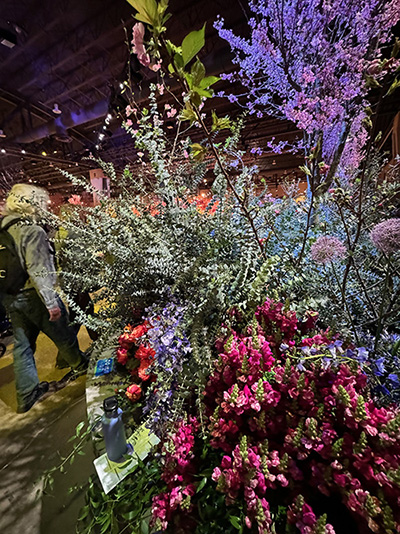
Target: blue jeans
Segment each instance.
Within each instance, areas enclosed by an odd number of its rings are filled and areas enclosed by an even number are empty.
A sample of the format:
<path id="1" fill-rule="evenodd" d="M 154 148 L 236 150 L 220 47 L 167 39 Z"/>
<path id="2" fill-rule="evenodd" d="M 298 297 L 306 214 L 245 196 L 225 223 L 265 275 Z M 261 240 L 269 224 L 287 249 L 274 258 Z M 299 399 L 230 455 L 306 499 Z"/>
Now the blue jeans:
<path id="1" fill-rule="evenodd" d="M 68 314 L 60 298 L 58 304 L 62 312 L 60 319 L 54 322 L 49 321 L 49 314 L 44 304 L 34 289 L 29 290 L 21 291 L 15 296 L 6 296 L 5 301 L 6 308 L 10 317 L 14 336 L 14 370 L 16 385 L 18 406 L 22 406 L 26 403 L 34 389 L 39 385 L 39 380 L 34 355 L 36 347 L 36 341 L 40 331 L 46 334 L 56 345 L 62 358 L 74 369 L 80 366 L 83 362 L 76 335 L 68 321 Z"/>

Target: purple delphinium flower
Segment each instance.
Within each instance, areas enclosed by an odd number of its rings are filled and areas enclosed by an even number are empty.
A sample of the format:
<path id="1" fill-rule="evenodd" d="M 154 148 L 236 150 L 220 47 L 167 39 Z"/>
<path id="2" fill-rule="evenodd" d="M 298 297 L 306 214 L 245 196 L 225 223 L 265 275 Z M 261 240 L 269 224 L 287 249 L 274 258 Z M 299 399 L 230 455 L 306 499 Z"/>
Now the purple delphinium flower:
<path id="1" fill-rule="evenodd" d="M 311 257 L 315 262 L 320 264 L 324 264 L 341 259 L 345 256 L 346 252 L 346 248 L 339 239 L 333 236 L 323 236 L 318 238 L 311 248 Z"/>
<path id="2" fill-rule="evenodd" d="M 150 345 L 155 351 L 155 355 L 151 370 L 157 378 L 153 388 L 149 389 L 144 408 L 144 414 L 149 415 L 147 425 L 149 429 L 157 435 L 161 437 L 165 423 L 171 418 L 174 407 L 175 396 L 184 366 L 190 357 L 191 353 L 191 347 L 183 327 L 183 320 L 186 309 L 175 302 L 171 302 L 161 310 L 157 305 L 145 311 L 149 314 L 147 319 L 152 327 L 147 334 L 147 338 Z"/>
<path id="3" fill-rule="evenodd" d="M 388 255 L 400 250 L 400 218 L 391 218 L 375 225 L 371 232 L 371 239 L 375 247 L 382 252 Z"/>

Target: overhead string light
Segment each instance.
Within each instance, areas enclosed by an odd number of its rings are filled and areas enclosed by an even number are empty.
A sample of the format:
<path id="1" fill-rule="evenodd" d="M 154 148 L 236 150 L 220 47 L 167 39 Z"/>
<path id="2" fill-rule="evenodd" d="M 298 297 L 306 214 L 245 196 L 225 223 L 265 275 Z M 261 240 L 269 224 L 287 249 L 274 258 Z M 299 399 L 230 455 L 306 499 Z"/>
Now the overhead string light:
<path id="1" fill-rule="evenodd" d="M 112 121 L 113 117 L 112 113 L 108 112 L 101 127 L 100 131 L 99 131 L 97 136 L 98 138 L 94 148 L 98 151 L 101 147 L 101 144 L 104 139 L 106 134 L 110 137 L 111 137 L 113 133 L 112 132 L 109 128 L 110 122 Z M 121 82 L 120 87 L 120 89 L 124 87 L 122 83 Z"/>

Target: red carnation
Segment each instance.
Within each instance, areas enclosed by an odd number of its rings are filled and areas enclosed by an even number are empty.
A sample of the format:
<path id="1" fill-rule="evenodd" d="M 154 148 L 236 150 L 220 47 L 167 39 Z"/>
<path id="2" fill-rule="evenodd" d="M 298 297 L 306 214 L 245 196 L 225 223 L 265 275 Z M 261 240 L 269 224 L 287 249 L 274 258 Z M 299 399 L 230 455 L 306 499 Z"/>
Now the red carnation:
<path id="1" fill-rule="evenodd" d="M 140 387 L 136 384 L 131 384 L 127 389 L 125 393 L 128 398 L 133 402 L 134 402 L 138 401 L 141 396 L 142 391 Z"/>
<path id="2" fill-rule="evenodd" d="M 123 365 L 127 365 L 126 364 L 128 360 L 128 353 L 127 349 L 123 348 L 119 348 L 117 351 L 117 362 Z"/>
<path id="3" fill-rule="evenodd" d="M 140 345 L 137 350 L 135 354 L 135 358 L 142 360 L 149 360 L 149 362 L 153 360 L 155 353 L 154 349 L 150 347 L 144 345 Z"/>

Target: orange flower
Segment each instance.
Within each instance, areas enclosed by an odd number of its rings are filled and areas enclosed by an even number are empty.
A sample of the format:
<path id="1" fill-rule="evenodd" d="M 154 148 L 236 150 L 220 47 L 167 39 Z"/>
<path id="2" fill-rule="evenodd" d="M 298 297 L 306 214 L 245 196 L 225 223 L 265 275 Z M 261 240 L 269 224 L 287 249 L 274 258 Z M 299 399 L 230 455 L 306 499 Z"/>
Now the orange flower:
<path id="1" fill-rule="evenodd" d="M 155 354 L 155 350 L 150 347 L 144 345 L 140 345 L 137 350 L 135 354 L 135 358 L 142 360 L 149 360 L 149 364 L 154 358 Z"/>
<path id="2" fill-rule="evenodd" d="M 149 329 L 148 323 L 146 320 L 143 324 L 139 325 L 132 329 L 129 335 L 129 339 L 133 342 L 137 340 L 147 333 Z"/>

